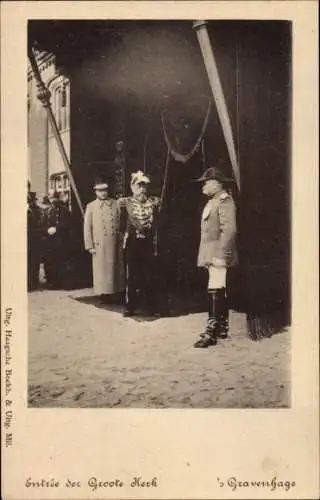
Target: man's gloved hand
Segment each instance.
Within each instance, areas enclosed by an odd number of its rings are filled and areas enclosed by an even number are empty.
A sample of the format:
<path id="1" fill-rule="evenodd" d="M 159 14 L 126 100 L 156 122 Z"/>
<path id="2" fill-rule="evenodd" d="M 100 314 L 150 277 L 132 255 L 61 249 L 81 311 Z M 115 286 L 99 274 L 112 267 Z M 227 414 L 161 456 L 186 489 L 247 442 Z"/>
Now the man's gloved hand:
<path id="1" fill-rule="evenodd" d="M 126 249 L 128 237 L 129 237 L 128 233 L 126 232 L 124 236 L 123 241 L 122 248 L 123 250 Z"/>
<path id="2" fill-rule="evenodd" d="M 49 235 L 54 235 L 56 232 L 56 227 L 52 227 L 54 226 L 50 227 L 49 227 L 47 231 Z"/>

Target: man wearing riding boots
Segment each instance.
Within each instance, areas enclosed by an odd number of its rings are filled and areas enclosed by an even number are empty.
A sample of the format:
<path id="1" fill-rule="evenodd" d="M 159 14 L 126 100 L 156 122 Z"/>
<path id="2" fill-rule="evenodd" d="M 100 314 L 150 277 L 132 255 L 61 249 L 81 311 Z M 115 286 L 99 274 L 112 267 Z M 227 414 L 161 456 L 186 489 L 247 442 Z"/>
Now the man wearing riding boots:
<path id="1" fill-rule="evenodd" d="M 197 181 L 203 183 L 202 191 L 209 199 L 203 210 L 201 224 L 201 237 L 198 255 L 198 267 L 204 267 L 208 269 L 208 318 L 205 332 L 200 335 L 200 339 L 193 346 L 199 348 L 206 348 L 217 343 L 217 338 L 227 338 L 229 327 L 228 317 L 229 313 L 226 294 L 226 281 L 227 269 L 237 263 L 236 242 L 236 208 L 232 197 L 223 187 L 232 180 L 226 178 L 220 170 L 215 167 L 210 167 Z"/>
<path id="2" fill-rule="evenodd" d="M 132 174 L 130 186 L 133 194 L 131 197 L 121 198 L 118 201 L 120 208 L 120 230 L 124 233 L 123 247 L 125 252 L 126 270 L 126 283 L 125 306 L 124 316 L 133 316 L 137 305 L 137 288 L 142 293 L 149 312 L 152 314 L 156 313 L 155 306 L 155 293 L 153 280 L 154 276 L 155 244 L 155 238 L 156 220 L 159 204 L 159 198 L 148 196 L 147 187 L 150 183 L 150 179 L 141 171 Z"/>

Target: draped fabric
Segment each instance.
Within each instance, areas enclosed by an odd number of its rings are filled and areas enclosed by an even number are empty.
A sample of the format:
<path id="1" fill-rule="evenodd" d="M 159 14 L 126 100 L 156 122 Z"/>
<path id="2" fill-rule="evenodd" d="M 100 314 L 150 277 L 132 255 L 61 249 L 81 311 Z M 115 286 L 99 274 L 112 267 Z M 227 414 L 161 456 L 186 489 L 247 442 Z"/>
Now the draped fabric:
<path id="1" fill-rule="evenodd" d="M 193 146 L 188 153 L 184 153 L 180 152 L 175 148 L 171 142 L 167 128 L 165 119 L 165 115 L 162 110 L 161 116 L 162 128 L 165 141 L 167 147 L 169 151 L 172 156 L 177 162 L 184 163 L 188 162 L 193 156 L 199 148 L 203 140 L 207 127 L 210 115 L 211 106 L 211 102 L 209 101 L 205 117 L 201 128 L 200 133 L 195 142 Z"/>

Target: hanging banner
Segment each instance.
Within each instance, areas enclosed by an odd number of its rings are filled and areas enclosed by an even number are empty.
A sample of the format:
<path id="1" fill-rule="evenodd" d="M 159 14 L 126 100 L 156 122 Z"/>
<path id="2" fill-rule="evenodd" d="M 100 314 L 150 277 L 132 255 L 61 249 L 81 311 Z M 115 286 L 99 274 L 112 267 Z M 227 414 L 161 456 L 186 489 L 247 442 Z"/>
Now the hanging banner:
<path id="1" fill-rule="evenodd" d="M 174 159 L 178 162 L 183 163 L 187 163 L 199 149 L 207 128 L 211 109 L 211 101 L 207 98 L 190 101 L 187 98 L 182 100 L 183 92 L 179 98 L 176 96 L 166 100 L 161 113 L 161 121 L 164 138 L 167 148 Z"/>

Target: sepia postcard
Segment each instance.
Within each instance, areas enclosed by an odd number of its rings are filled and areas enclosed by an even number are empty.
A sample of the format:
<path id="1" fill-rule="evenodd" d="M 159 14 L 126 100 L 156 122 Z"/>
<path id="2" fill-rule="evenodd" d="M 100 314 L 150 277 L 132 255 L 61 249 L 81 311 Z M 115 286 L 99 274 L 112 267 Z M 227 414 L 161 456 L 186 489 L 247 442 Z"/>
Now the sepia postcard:
<path id="1" fill-rule="evenodd" d="M 319 386 L 318 263 L 318 3 L 314 1 L 180 1 L 4 1 L 1 10 L 1 230 L 2 490 L 4 500 L 59 499 L 319 499 Z"/>

